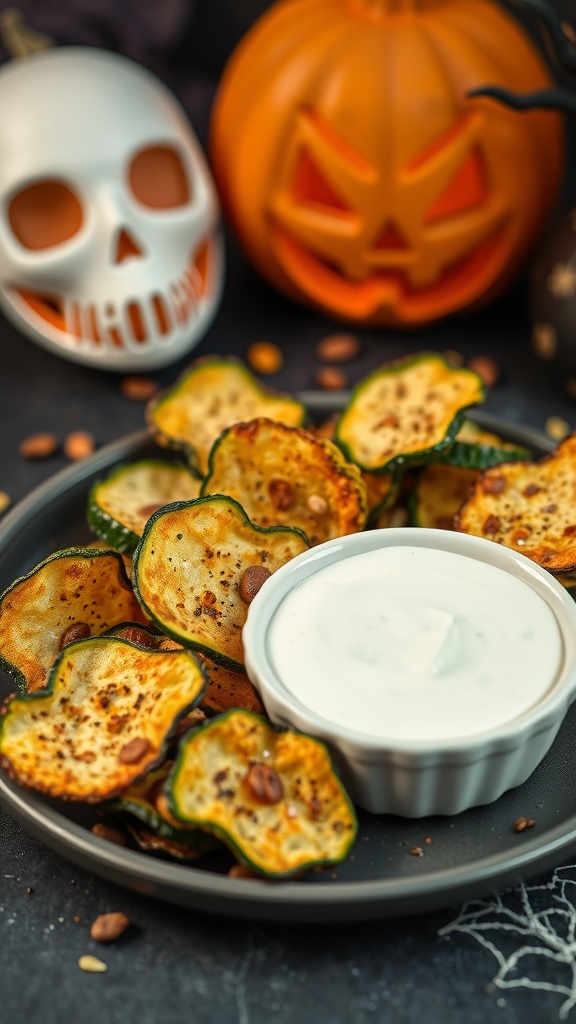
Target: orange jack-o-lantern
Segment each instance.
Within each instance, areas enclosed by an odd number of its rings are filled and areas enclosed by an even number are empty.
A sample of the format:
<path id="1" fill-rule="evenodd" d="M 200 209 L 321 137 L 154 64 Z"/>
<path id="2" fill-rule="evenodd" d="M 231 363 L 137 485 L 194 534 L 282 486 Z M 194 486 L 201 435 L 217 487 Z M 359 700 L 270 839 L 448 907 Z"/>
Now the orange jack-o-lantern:
<path id="1" fill-rule="evenodd" d="M 264 276 L 294 298 L 311 303 L 340 318 L 363 323 L 409 325 L 426 322 L 490 299 L 507 284 L 525 259 L 556 198 L 563 164 L 562 123 L 556 114 L 532 112 L 520 117 L 485 98 L 468 98 L 469 91 L 488 83 L 524 90 L 546 86 L 551 82 L 536 51 L 515 22 L 490 0 L 291 0 L 276 4 L 243 39 L 225 71 L 216 99 L 211 130 L 212 160 L 224 207 L 249 257 Z"/>

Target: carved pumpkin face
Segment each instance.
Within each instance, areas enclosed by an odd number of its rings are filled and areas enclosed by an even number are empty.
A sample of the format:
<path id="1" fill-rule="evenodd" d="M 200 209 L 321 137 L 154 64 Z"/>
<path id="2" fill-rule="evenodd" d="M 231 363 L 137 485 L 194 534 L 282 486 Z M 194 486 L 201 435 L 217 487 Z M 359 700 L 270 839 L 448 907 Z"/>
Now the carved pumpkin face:
<path id="1" fill-rule="evenodd" d="M 344 319 L 361 322 L 408 325 L 428 321 L 491 298 L 518 269 L 556 194 L 562 162 L 562 136 L 555 115 L 530 114 L 531 122 L 484 99 L 468 100 L 465 94 L 481 81 L 514 80 L 534 88 L 548 81 L 535 53 L 511 20 L 485 0 L 471 0 L 463 18 L 461 0 L 435 0 L 419 7 L 406 1 L 401 12 L 384 1 L 372 6 L 340 0 L 296 0 L 273 11 L 248 37 L 224 77 L 215 108 L 212 136 L 213 160 L 225 207 L 248 253 L 262 273 L 283 290 Z M 316 10 L 310 38 L 303 43 L 303 26 L 311 19 L 310 8 Z"/>

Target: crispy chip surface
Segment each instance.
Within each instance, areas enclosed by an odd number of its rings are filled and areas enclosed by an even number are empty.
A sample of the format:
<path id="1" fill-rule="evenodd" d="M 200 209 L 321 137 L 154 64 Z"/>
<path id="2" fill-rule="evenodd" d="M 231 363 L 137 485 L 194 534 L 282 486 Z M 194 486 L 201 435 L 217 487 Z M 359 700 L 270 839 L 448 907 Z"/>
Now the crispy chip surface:
<path id="1" fill-rule="evenodd" d="M 451 466 L 438 464 L 430 464 L 423 469 L 416 484 L 412 497 L 413 518 L 414 524 L 421 527 L 455 530 L 455 517 L 478 476 L 476 472 Z"/>
<path id="2" fill-rule="evenodd" d="M 152 400 L 147 410 L 147 422 L 158 443 L 184 450 L 194 468 L 202 476 L 206 473 L 210 449 L 221 432 L 232 424 L 262 416 L 296 427 L 305 421 L 306 413 L 301 403 L 287 395 L 277 394 L 261 386 L 247 368 L 233 361 L 209 360 L 193 365 L 170 390 Z"/>
<path id="3" fill-rule="evenodd" d="M 363 529 L 366 519 L 366 489 L 358 469 L 347 462 L 337 447 L 329 441 L 317 440 L 310 432 L 266 419 L 256 419 L 249 422 L 236 424 L 223 433 L 211 450 L 208 472 L 202 486 L 202 494 L 228 494 L 240 503 L 251 520 L 260 526 L 287 525 L 302 529 L 311 545 Z"/>
<path id="4" fill-rule="evenodd" d="M 558 446 L 555 452 L 536 462 L 508 463 L 484 472 L 479 478 L 457 518 L 457 528 L 462 531 L 484 537 L 517 550 L 552 573 L 570 573 L 576 569 L 576 434 L 572 434 Z"/>
<path id="5" fill-rule="evenodd" d="M 484 386 L 479 376 L 470 370 L 452 368 L 439 355 L 422 353 L 383 366 L 361 381 L 354 390 L 336 428 L 336 440 L 348 458 L 367 471 L 382 471 L 428 461 L 451 444 L 460 425 L 463 410 L 484 399 Z"/>
<path id="6" fill-rule="evenodd" d="M 303 534 L 289 527 L 260 528 L 251 522 L 240 505 L 231 498 L 219 495 L 173 506 L 154 514 L 146 527 L 134 560 L 134 586 L 142 605 L 160 629 L 179 642 L 200 650 L 213 660 L 235 671 L 243 671 L 242 629 L 246 620 L 247 606 L 240 598 L 239 589 L 244 571 L 251 566 L 263 566 L 272 572 L 309 547 Z"/>
<path id="7" fill-rule="evenodd" d="M 117 550 L 133 552 L 152 512 L 169 503 L 182 500 L 192 500 L 199 496 L 200 484 L 187 467 L 164 461 L 150 459 L 117 468 L 103 481 L 96 483 L 90 491 L 87 514 L 88 524 L 95 533 Z"/>
<path id="8" fill-rule="evenodd" d="M 4 669 L 14 676 L 20 688 L 32 691 L 44 687 L 50 669 L 58 654 L 65 631 L 77 624 L 85 624 L 91 635 L 98 635 L 117 623 L 129 620 L 146 621 L 126 574 L 122 555 L 107 549 L 65 549 L 50 556 L 33 569 L 28 575 L 15 581 L 0 598 L 0 660 Z"/>
<path id="9" fill-rule="evenodd" d="M 164 755 L 167 740 L 178 719 L 199 700 L 205 687 L 204 674 L 196 658 L 188 651 L 165 652 L 144 650 L 118 638 L 100 636 L 79 641 L 66 647 L 55 664 L 46 690 L 9 698 L 5 706 L 0 733 L 0 754 L 3 766 L 19 783 L 54 797 L 71 801 L 100 802 L 119 793 L 159 762 Z"/>
<path id="10" fill-rule="evenodd" d="M 272 876 L 287 876 L 316 864 L 337 863 L 347 855 L 356 835 L 356 818 L 351 804 L 335 772 L 326 747 L 314 738 L 290 731 L 277 732 L 261 717 L 243 711 L 232 711 L 203 726 L 184 741 L 171 778 L 166 785 L 171 811 L 178 819 L 210 828 L 227 843 L 241 860 L 260 872 Z M 256 765 L 272 771 L 278 800 L 271 803 L 257 799 L 249 774 Z"/>

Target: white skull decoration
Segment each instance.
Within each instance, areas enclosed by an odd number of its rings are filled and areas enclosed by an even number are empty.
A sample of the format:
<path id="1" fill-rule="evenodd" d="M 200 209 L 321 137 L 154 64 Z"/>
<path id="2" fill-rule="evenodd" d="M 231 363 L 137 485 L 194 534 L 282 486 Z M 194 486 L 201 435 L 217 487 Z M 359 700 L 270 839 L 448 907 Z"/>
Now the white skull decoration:
<path id="1" fill-rule="evenodd" d="M 153 368 L 173 362 L 199 341 L 216 309 L 223 283 L 223 252 L 216 193 L 200 147 L 181 108 L 168 90 L 151 73 L 124 57 L 96 49 L 67 48 L 45 52 L 5 65 L 0 71 L 0 197 L 0 304 L 19 329 L 43 346 L 74 361 L 122 371 Z"/>

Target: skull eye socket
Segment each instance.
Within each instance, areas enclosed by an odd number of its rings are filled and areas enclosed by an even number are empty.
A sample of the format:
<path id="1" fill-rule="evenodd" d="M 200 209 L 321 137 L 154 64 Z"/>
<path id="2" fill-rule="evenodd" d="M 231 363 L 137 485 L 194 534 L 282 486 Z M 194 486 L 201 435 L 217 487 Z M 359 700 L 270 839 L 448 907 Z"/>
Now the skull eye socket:
<path id="1" fill-rule="evenodd" d="M 66 183 L 56 180 L 46 180 L 26 186 L 12 197 L 8 205 L 8 220 L 13 233 L 22 246 L 31 250 L 42 250 L 61 244 L 74 236 L 79 230 L 83 221 L 83 213 L 81 204 L 75 192 Z"/>
<path id="2" fill-rule="evenodd" d="M 130 187 L 138 202 L 151 209 L 169 209 L 181 206 L 189 202 L 191 197 L 191 191 L 187 173 L 182 160 L 177 151 L 170 146 L 158 145 L 145 148 L 135 155 L 130 164 L 128 178 Z"/>

